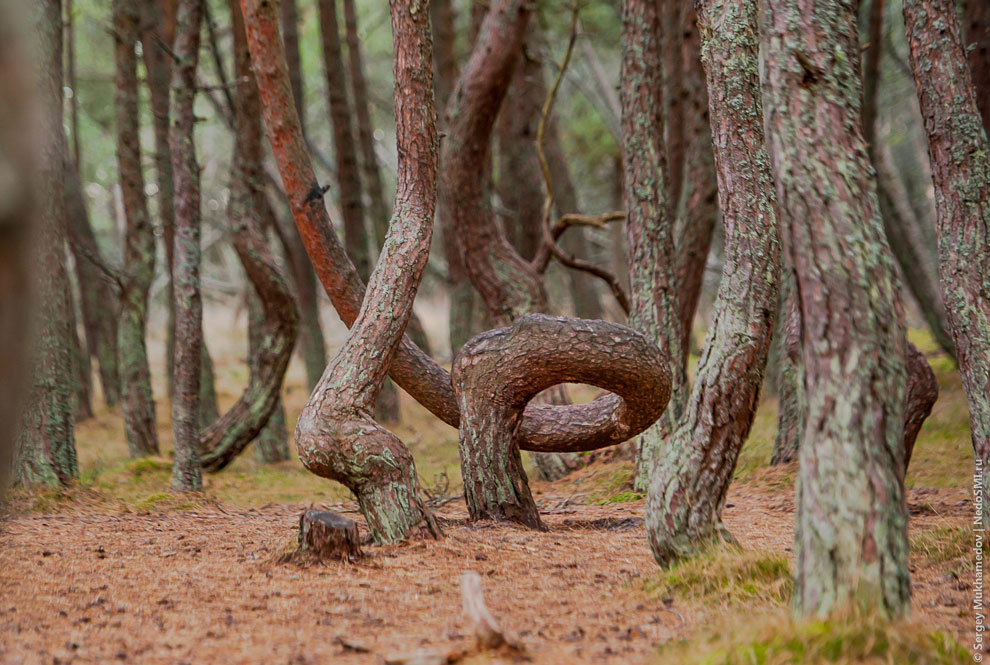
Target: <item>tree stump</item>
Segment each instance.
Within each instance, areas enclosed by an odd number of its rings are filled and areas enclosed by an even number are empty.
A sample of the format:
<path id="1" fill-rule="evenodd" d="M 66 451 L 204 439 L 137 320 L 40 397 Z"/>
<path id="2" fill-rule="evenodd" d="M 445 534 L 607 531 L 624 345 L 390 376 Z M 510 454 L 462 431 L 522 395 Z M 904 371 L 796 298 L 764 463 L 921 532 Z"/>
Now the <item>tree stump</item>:
<path id="1" fill-rule="evenodd" d="M 335 558 L 348 561 L 352 561 L 362 555 L 357 527 L 354 521 L 332 512 L 310 509 L 301 514 L 299 530 L 299 549 L 303 552 L 308 552 L 320 560 Z"/>

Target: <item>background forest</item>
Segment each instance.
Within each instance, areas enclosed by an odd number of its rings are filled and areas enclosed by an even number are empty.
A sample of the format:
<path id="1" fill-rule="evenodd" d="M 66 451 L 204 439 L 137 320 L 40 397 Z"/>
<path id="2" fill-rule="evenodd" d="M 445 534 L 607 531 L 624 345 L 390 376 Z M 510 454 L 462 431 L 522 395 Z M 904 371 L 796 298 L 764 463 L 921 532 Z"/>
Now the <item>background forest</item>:
<path id="1" fill-rule="evenodd" d="M 805 4 L 792 0 L 519 2 L 332 0 L 45 0 L 30 11 L 0 2 L 0 96 L 8 100 L 0 124 L 0 231 L 0 316 L 4 469 L 11 478 L 0 524 L 0 662 L 452 662 L 962 663 L 982 660 L 982 532 L 990 455 L 989 243 L 990 10 L 982 0 L 872 0 Z"/>

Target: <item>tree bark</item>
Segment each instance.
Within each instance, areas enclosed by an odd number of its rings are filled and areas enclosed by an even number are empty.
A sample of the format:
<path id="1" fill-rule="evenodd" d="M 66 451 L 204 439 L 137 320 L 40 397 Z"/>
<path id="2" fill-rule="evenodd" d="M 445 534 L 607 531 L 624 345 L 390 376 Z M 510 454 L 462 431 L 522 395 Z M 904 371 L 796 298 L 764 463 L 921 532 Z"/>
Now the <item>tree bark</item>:
<path id="1" fill-rule="evenodd" d="M 92 388 L 91 361 L 88 353 L 85 349 L 86 344 L 85 335 L 80 342 L 79 329 L 76 315 L 72 285 L 70 280 L 68 298 L 69 306 L 67 311 L 68 339 L 70 351 L 71 363 L 74 422 L 81 422 L 94 416 L 91 396 Z"/>
<path id="2" fill-rule="evenodd" d="M 281 44 L 270 4 L 262 0 L 242 0 L 250 18 L 248 36 L 254 70 L 262 100 L 266 129 L 298 230 L 326 292 L 345 325 L 353 325 L 362 303 L 365 287 L 335 234 L 325 207 L 320 200 L 323 192 L 316 179 L 293 102 Z M 528 405 L 516 436 L 521 450 L 547 451 L 579 449 L 588 450 L 616 445 L 637 434 L 630 426 L 622 400 L 614 396 L 605 396 L 587 404 L 563 406 Z M 404 336 L 388 371 L 392 377 L 421 404 L 444 422 L 456 427 L 460 417 L 449 374 Z"/>
<path id="3" fill-rule="evenodd" d="M 677 218 L 676 267 L 675 281 L 678 286 L 677 307 L 681 333 L 682 362 L 686 363 L 689 355 L 692 327 L 702 289 L 706 264 L 711 245 L 718 212 L 718 190 L 712 150 L 712 137 L 708 110 L 709 104 L 704 71 L 701 61 L 701 46 L 696 10 L 689 3 L 684 9 L 682 56 L 684 60 L 682 78 L 685 112 L 685 163 L 683 173 L 683 209 Z"/>
<path id="4" fill-rule="evenodd" d="M 343 219 L 345 247 L 361 278 L 367 280 L 371 271 L 370 246 L 365 222 L 361 178 L 353 128 L 351 122 L 352 114 L 345 75 L 336 6 L 336 0 L 319 0 L 319 14 L 323 57 L 328 99 L 333 133 L 341 214 Z"/>
<path id="5" fill-rule="evenodd" d="M 201 248 L 200 178 L 195 146 L 194 125 L 194 106 L 203 9 L 203 0 L 180 0 L 177 17 L 176 40 L 174 46 L 176 61 L 172 74 L 173 105 L 172 114 L 175 120 L 171 129 L 169 142 L 173 163 L 175 199 L 175 216 L 173 290 L 175 319 L 174 394 L 172 402 L 174 457 L 171 487 L 177 491 L 202 491 L 202 476 L 199 455 L 199 406 L 203 336 L 200 276 Z"/>
<path id="6" fill-rule="evenodd" d="M 643 335 L 624 326 L 597 320 L 585 320 L 529 314 L 516 320 L 513 326 L 480 334 L 465 345 L 453 362 L 452 377 L 461 412 L 459 446 L 467 507 L 472 520 L 486 519 L 514 521 L 536 529 L 544 529 L 528 486 L 514 434 L 526 404 L 541 391 L 565 382 L 584 383 L 604 388 L 623 401 L 623 412 L 630 434 L 645 429 L 662 414 L 670 394 L 670 373 L 664 353 Z M 570 453 L 597 448 L 569 447 Z"/>
<path id="7" fill-rule="evenodd" d="M 434 72 L 435 96 L 439 116 L 446 108 L 447 102 L 456 84 L 458 75 L 458 65 L 456 53 L 456 15 L 453 0 L 433 0 L 430 4 L 432 35 L 434 43 Z"/>
<path id="8" fill-rule="evenodd" d="M 343 346 L 332 360 L 300 417 L 295 435 L 302 463 L 316 474 L 342 482 L 354 492 L 374 538 L 380 542 L 396 542 L 410 535 L 413 529 L 423 522 L 434 535 L 440 532 L 431 513 L 421 499 L 412 455 L 396 436 L 376 423 L 369 415 L 412 312 L 412 303 L 428 258 L 435 204 L 439 149 L 432 89 L 432 51 L 429 33 L 429 16 L 419 5 L 408 0 L 390 1 L 393 33 L 396 126 L 399 158 L 396 206 L 380 260 L 373 272 L 362 307 Z M 263 3 L 243 0 L 252 36 L 264 34 Z M 280 70 L 285 65 L 276 59 L 274 66 Z M 259 58 L 255 58 L 256 69 L 261 70 Z"/>
<path id="9" fill-rule="evenodd" d="M 913 71 L 928 139 L 936 201 L 940 284 L 957 353 L 957 359 L 969 405 L 971 434 L 977 475 L 981 476 L 984 495 L 990 490 L 990 474 L 986 473 L 990 455 L 990 283 L 990 145 L 981 120 L 975 91 L 952 2 L 935 0 L 922 4 L 914 0 L 904 2 L 904 15 Z M 982 507 L 983 524 L 990 522 L 990 501 L 983 500 Z"/>
<path id="10" fill-rule="evenodd" d="M 770 465 L 774 466 L 789 463 L 797 459 L 801 438 L 803 434 L 808 407 L 801 348 L 800 311 L 799 295 L 795 288 L 795 278 L 791 269 L 783 268 L 781 276 L 778 303 L 779 308 L 775 336 L 779 342 L 780 356 L 779 360 L 778 391 L 779 401 L 777 430 Z"/>
<path id="11" fill-rule="evenodd" d="M 153 231 L 145 197 L 139 132 L 138 83 L 135 50 L 139 27 L 138 3 L 134 0 L 113 0 L 116 76 L 117 158 L 126 225 L 124 243 L 124 272 L 121 291 L 121 310 L 118 331 L 118 349 L 124 422 L 129 451 L 132 457 L 158 453 L 158 440 L 155 425 L 155 405 L 152 392 L 145 339 L 148 307 L 148 293 L 154 274 L 155 250 Z"/>
<path id="12" fill-rule="evenodd" d="M 684 415 L 676 422 L 650 484 L 645 518 L 650 546 L 656 560 L 665 566 L 726 535 L 720 516 L 738 456 L 754 420 L 776 313 L 779 270 L 779 245 L 772 175 L 764 141 L 758 60 L 759 47 L 756 3 L 751 0 L 715 3 L 703 0 L 697 4 L 700 25 L 704 26 L 702 54 L 706 69 L 712 133 L 725 242 L 724 265 L 709 336 L 699 362 L 694 385 Z M 667 323 L 679 335 L 679 321 L 675 318 Z"/>
<path id="13" fill-rule="evenodd" d="M 254 442 L 255 460 L 261 464 L 276 463 L 290 459 L 285 411 L 280 386 L 278 399 L 275 408 L 264 427 L 258 434 Z M 264 344 L 264 309 L 256 294 L 252 291 L 248 296 L 248 340 L 250 373 L 260 372 L 257 361 Z"/>
<path id="14" fill-rule="evenodd" d="M 903 467 L 904 332 L 893 262 L 877 209 L 875 184 L 861 130 L 859 48 L 854 3 L 805 5 L 794 0 L 769 0 L 764 6 L 763 38 L 765 51 L 768 143 L 775 173 L 785 251 L 795 272 L 802 317 L 801 340 L 808 404 L 798 478 L 794 606 L 800 614 L 824 615 L 852 603 L 896 617 L 907 612 L 911 598 L 907 565 L 906 510 L 900 479 Z"/>
<path id="15" fill-rule="evenodd" d="M 299 39 L 299 22 L 297 0 L 280 0 L 280 26 L 285 52 L 292 93 L 296 107 L 301 110 L 305 108 L 304 102 L 305 92 L 302 72 Z M 301 113 L 299 120 L 304 132 L 306 127 L 305 114 Z"/>
<path id="16" fill-rule="evenodd" d="M 672 364 L 672 395 L 663 417 L 638 439 L 635 487 L 643 491 L 649 487 L 664 439 L 684 413 L 686 376 L 682 354 L 675 282 L 673 219 L 671 215 L 665 178 L 667 171 L 663 134 L 662 66 L 658 4 L 650 0 L 628 0 L 622 4 L 623 38 L 620 99 L 622 108 L 623 196 L 625 211 L 631 297 L 630 325 L 657 343 Z"/>
<path id="17" fill-rule="evenodd" d="M 357 526 L 354 521 L 335 513 L 310 509 L 306 511 L 300 516 L 299 537 L 299 547 L 301 551 L 309 552 L 321 560 L 327 560 L 339 558 L 345 561 L 352 561 L 362 556 Z"/>
<path id="18" fill-rule="evenodd" d="M 299 317 L 291 294 L 273 259 L 264 231 L 265 225 L 262 216 L 267 209 L 263 185 L 263 148 L 260 121 L 260 101 L 248 51 L 244 19 L 236 0 L 229 0 L 232 18 L 237 86 L 235 92 L 233 173 L 228 211 L 234 248 L 262 308 L 260 325 L 255 330 L 255 344 L 249 368 L 248 385 L 231 408 L 201 433 L 199 444 L 203 469 L 212 472 L 220 471 L 236 458 L 265 427 L 280 403 L 281 390 L 296 338 Z M 272 37 L 280 45 L 274 9 L 267 1 L 263 0 L 270 14 Z"/>
<path id="19" fill-rule="evenodd" d="M 983 0 L 965 0 L 964 14 L 966 23 L 965 43 L 976 96 L 976 102 L 982 117 L 984 129 L 990 135 L 990 5 Z"/>
<path id="20" fill-rule="evenodd" d="M 65 266 L 66 217 L 65 212 L 64 173 L 67 145 L 63 128 L 62 7 L 60 0 L 38 2 L 32 13 L 38 38 L 38 49 L 35 54 L 41 143 L 37 162 L 39 166 L 39 224 L 32 255 L 38 303 L 32 328 L 34 343 L 31 391 L 21 418 L 15 466 L 15 482 L 24 486 L 37 485 L 66 486 L 79 476 L 73 430 L 72 393 L 72 363 L 69 334 L 77 334 L 69 328 L 70 285 Z"/>
<path id="21" fill-rule="evenodd" d="M 101 385 L 107 406 L 112 407 L 118 403 L 120 396 L 120 381 L 117 356 L 117 328 L 118 314 L 117 297 L 105 272 L 106 264 L 101 254 L 91 225 L 78 170 L 75 163 L 66 161 L 65 172 L 68 241 L 75 260 L 75 270 L 80 293 L 80 308 L 89 356 L 97 360 Z"/>

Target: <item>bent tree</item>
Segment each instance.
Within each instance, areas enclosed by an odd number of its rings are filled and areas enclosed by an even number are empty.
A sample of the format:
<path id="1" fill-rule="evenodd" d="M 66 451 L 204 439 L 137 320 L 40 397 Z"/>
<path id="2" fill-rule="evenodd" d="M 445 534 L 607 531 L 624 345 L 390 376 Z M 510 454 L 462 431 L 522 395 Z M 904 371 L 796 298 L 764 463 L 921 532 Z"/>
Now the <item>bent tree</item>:
<path id="1" fill-rule="evenodd" d="M 904 458 L 902 440 L 905 380 L 905 338 L 892 257 L 877 209 L 875 185 L 860 122 L 861 87 L 855 3 L 803 3 L 796 0 L 767 0 L 763 17 L 767 141 L 774 171 L 784 247 L 795 273 L 801 313 L 801 342 L 808 405 L 798 458 L 794 607 L 801 614 L 823 615 L 853 602 L 892 616 L 904 615 L 910 606 L 910 584 L 907 566 L 906 514 L 900 475 Z"/>
<path id="2" fill-rule="evenodd" d="M 990 144 L 980 116 L 973 80 L 959 32 L 955 4 L 944 0 L 917 1 L 905 0 L 903 7 L 912 67 L 928 140 L 936 199 L 940 287 L 947 310 L 958 363 L 969 405 L 971 434 L 977 473 L 982 473 L 984 497 L 990 489 L 990 367 L 990 203 Z M 983 500 L 983 523 L 990 523 L 990 501 Z"/>
<path id="3" fill-rule="evenodd" d="M 699 23 L 702 31 L 702 56 L 706 71 L 715 162 L 725 241 L 725 260 L 710 332 L 699 361 L 695 382 L 682 417 L 676 422 L 651 481 L 646 510 L 647 537 L 656 560 L 665 566 L 716 538 L 728 536 L 719 519 L 740 449 L 747 437 L 754 418 L 775 319 L 779 270 L 779 244 L 772 176 L 764 141 L 758 61 L 759 46 L 756 3 L 751 0 L 712 2 L 697 2 Z M 625 48 L 636 49 L 635 40 Z"/>

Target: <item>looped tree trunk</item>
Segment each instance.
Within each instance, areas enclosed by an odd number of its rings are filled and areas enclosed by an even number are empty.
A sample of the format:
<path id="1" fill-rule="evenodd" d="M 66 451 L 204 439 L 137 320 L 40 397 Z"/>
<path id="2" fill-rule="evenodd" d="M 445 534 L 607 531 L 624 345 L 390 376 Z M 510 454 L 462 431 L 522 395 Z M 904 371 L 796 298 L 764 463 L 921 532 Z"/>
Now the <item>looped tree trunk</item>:
<path id="1" fill-rule="evenodd" d="M 471 519 L 511 520 L 539 530 L 543 528 L 523 470 L 516 436 L 526 404 L 541 391 L 564 382 L 587 383 L 613 392 L 607 417 L 615 430 L 628 439 L 647 428 L 660 417 L 670 397 L 671 373 L 662 351 L 638 331 L 613 323 L 533 314 L 521 317 L 510 327 L 484 332 L 466 343 L 453 362 L 452 379 L 461 414 L 459 444 L 466 500 Z M 576 433 L 573 438 L 562 437 L 552 447 L 547 440 L 545 452 L 574 452 L 612 445 L 611 438 L 595 441 Z M 553 411 L 585 409 L 588 415 L 605 413 L 600 400 L 598 406 L 547 407 Z M 584 424 L 600 428 L 600 421 Z"/>

